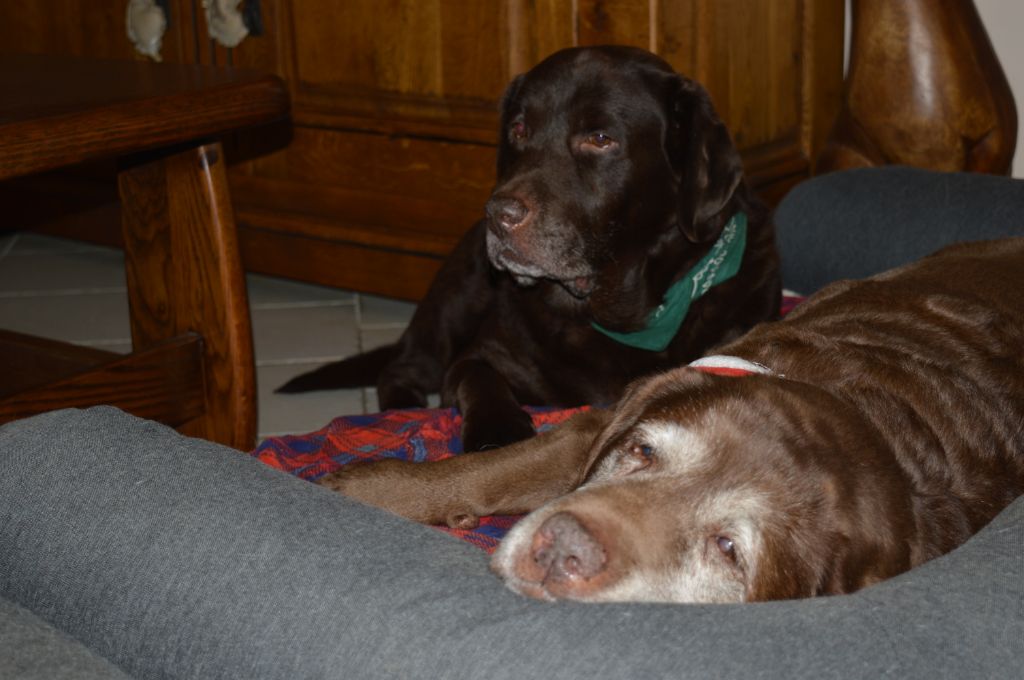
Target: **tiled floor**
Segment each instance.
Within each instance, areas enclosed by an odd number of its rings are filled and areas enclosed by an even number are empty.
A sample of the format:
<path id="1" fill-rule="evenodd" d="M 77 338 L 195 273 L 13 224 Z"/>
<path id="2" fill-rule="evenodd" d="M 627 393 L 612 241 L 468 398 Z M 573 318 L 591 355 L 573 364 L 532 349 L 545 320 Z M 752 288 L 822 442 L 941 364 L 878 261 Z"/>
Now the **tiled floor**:
<path id="1" fill-rule="evenodd" d="M 333 391 L 291 395 L 274 395 L 273 389 L 293 376 L 325 362 L 396 340 L 412 315 L 413 304 L 251 274 L 247 277 L 254 335 L 259 406 L 259 437 L 288 433 L 303 433 L 318 429 L 337 416 L 377 411 L 374 389 Z M 0 234 L 0 328 L 49 337 L 115 351 L 129 351 L 130 339 L 123 261 L 120 251 L 23 232 Z"/>

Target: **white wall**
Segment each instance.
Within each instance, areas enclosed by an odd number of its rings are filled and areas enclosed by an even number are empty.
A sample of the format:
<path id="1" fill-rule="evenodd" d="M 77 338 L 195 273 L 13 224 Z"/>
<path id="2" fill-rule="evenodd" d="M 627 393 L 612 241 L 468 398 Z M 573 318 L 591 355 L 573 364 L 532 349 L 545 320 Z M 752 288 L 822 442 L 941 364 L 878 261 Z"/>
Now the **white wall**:
<path id="1" fill-rule="evenodd" d="M 1018 112 L 1018 133 L 1012 173 L 1014 177 L 1024 178 L 1024 3 L 1020 0 L 975 0 L 975 4 L 983 21 L 1013 92 Z"/>
<path id="2" fill-rule="evenodd" d="M 1018 112 L 1018 130 L 1016 150 L 1013 164 L 1012 175 L 1017 178 L 1024 178 L 1024 0 L 975 0 L 975 4 L 981 17 L 1013 92 Z M 849 51 L 850 0 L 847 0 L 846 43 L 847 56 Z"/>

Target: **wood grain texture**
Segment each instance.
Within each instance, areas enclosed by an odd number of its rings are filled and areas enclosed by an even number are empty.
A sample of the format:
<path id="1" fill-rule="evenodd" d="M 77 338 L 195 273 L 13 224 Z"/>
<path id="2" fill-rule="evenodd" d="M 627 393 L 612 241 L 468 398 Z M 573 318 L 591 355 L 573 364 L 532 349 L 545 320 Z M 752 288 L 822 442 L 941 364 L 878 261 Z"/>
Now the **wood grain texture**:
<path id="1" fill-rule="evenodd" d="M 632 0 L 577 0 L 577 27 L 578 45 L 622 44 L 648 49 L 652 48 L 654 18 L 651 3 Z"/>
<path id="2" fill-rule="evenodd" d="M 195 333 L 157 343 L 144 351 L 112 359 L 93 368 L 45 385 L 26 390 L 0 399 L 0 424 L 56 409 L 105 404 L 115 406 L 135 415 L 176 426 L 192 422 L 203 414 L 202 338 Z"/>
<path id="3" fill-rule="evenodd" d="M 188 424 L 182 431 L 244 449 L 254 444 L 256 423 L 254 363 L 248 304 L 232 208 L 228 193 L 223 151 L 219 143 L 204 145 L 122 170 L 119 178 L 133 348 L 138 352 L 154 346 L 170 336 L 193 331 L 202 335 L 204 408 L 203 417 Z"/>
<path id="4" fill-rule="evenodd" d="M 974 171 L 1008 174 L 1016 144 L 1017 118 L 1013 96 L 972 0 L 949 0 L 940 3 L 929 0 L 854 0 L 850 61 L 842 111 L 819 163 L 822 170 L 890 164 L 903 164 L 943 171 Z"/>
<path id="5" fill-rule="evenodd" d="M 282 82 L 277 77 L 192 66 L 96 60 L 80 60 L 40 55 L 0 55 L 0 78 L 5 94 L 0 100 L 0 179 L 52 169 L 92 159 L 108 157 L 215 135 L 249 125 L 269 122 L 287 116 L 288 99 Z"/>
<path id="6" fill-rule="evenodd" d="M 507 67 L 504 73 L 510 77 L 524 72 L 548 55 L 566 46 L 578 43 L 573 4 L 562 0 L 507 0 L 505 24 L 509 38 L 508 42 Z"/>
<path id="7" fill-rule="evenodd" d="M 0 385 L 0 397 L 5 397 L 66 378 L 100 364 L 115 360 L 119 355 L 110 352 L 37 337 L 0 329 L 0 356 L 4 356 L 4 370 L 3 381 Z"/>
<path id="8" fill-rule="evenodd" d="M 376 245 L 370 247 L 339 239 L 332 232 L 327 239 L 310 234 L 328 225 L 309 221 L 299 216 L 289 215 L 283 229 L 280 215 L 273 215 L 271 228 L 260 228 L 258 220 L 240 222 L 241 249 L 247 267 L 275 276 L 314 279 L 322 284 L 351 290 L 355 289 L 389 297 L 414 301 L 422 298 L 444 258 L 405 250 L 389 250 Z M 304 276 L 296 277 L 296 262 L 302 262 Z"/>
<path id="9" fill-rule="evenodd" d="M 147 57 L 136 53 L 126 34 L 125 20 L 127 0 L 0 0 L 0 52 L 44 54 L 68 56 L 91 56 L 96 58 L 147 61 Z M 166 61 L 181 61 L 178 26 L 173 22 L 165 38 L 162 53 Z M 87 23 L 87 30 L 83 30 L 83 23 Z"/>

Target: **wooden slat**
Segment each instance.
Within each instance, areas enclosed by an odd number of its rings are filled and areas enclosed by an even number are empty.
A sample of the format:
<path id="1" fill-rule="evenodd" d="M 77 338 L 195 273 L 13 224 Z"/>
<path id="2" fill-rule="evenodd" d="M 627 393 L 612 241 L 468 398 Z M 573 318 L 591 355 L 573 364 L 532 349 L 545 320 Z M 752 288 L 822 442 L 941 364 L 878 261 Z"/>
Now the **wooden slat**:
<path id="1" fill-rule="evenodd" d="M 81 60 L 39 55 L 0 55 L 0 80 L 5 94 L 0 100 L 0 179 L 52 169 L 92 159 L 108 157 L 213 136 L 245 126 L 269 122 L 287 116 L 288 100 L 282 81 L 274 76 L 194 66 L 103 60 Z"/>
<path id="2" fill-rule="evenodd" d="M 0 329 L 0 377 L 0 397 L 4 397 L 76 374 L 100 364 L 115 360 L 120 355 L 106 351 Z"/>
<path id="3" fill-rule="evenodd" d="M 203 411 L 202 338 L 193 333 L 168 340 L 143 351 L 112 360 L 84 373 L 0 399 L 0 423 L 6 422 L 61 408 L 82 407 L 105 404 L 115 406 L 140 417 L 156 420 L 172 426 L 179 426 L 201 416 Z"/>

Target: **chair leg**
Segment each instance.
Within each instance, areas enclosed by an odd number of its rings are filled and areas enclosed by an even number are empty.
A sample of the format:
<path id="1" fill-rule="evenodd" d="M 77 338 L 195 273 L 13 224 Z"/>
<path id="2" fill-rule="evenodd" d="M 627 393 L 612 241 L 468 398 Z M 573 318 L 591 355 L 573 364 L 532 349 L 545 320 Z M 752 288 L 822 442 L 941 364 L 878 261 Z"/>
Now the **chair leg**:
<path id="1" fill-rule="evenodd" d="M 133 348 L 138 351 L 191 330 L 203 337 L 204 415 L 178 428 L 183 432 L 245 450 L 253 447 L 256 431 L 255 370 L 246 286 L 238 248 L 236 227 L 228 190 L 223 151 L 219 143 L 210 143 L 121 169 L 119 179 Z"/>

